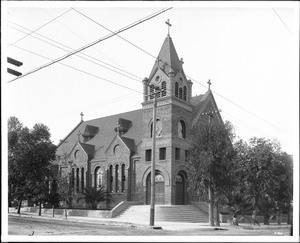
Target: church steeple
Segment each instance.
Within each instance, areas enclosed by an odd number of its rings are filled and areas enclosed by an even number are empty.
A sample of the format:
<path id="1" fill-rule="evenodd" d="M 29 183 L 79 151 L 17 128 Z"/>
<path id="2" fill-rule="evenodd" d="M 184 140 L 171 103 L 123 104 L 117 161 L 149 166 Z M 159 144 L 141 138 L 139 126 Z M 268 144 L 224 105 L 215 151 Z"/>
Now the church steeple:
<path id="1" fill-rule="evenodd" d="M 192 82 L 186 78 L 183 69 L 183 60 L 179 58 L 172 40 L 168 32 L 168 34 L 165 39 L 155 62 L 148 78 L 144 79 L 144 101 L 148 101 L 152 100 L 154 96 L 151 96 L 151 94 L 154 90 L 154 86 L 156 86 L 163 90 L 158 97 L 165 97 L 174 98 L 181 102 L 188 103 L 191 97 L 192 91 Z"/>
<path id="2" fill-rule="evenodd" d="M 149 76 L 150 80 L 156 72 L 158 68 L 162 70 L 168 77 L 170 73 L 174 73 L 175 75 L 180 71 L 182 70 L 182 63 L 179 59 L 175 48 L 172 39 L 169 35 L 167 35 L 162 46 L 157 58 L 157 60 L 155 63 Z"/>

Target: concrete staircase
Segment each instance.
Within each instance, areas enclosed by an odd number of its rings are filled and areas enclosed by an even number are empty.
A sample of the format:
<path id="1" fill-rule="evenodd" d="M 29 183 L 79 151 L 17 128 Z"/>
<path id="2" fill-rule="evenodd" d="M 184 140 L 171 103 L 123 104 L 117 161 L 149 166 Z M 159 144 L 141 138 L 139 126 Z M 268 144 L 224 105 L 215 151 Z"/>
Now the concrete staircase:
<path id="1" fill-rule="evenodd" d="M 193 205 L 156 205 L 155 208 L 155 221 L 181 222 L 194 223 L 208 223 L 208 215 L 197 207 Z M 149 220 L 150 216 L 150 205 L 134 205 L 128 207 L 122 212 L 115 217 L 124 221 L 132 222 L 135 221 L 145 221 Z"/>

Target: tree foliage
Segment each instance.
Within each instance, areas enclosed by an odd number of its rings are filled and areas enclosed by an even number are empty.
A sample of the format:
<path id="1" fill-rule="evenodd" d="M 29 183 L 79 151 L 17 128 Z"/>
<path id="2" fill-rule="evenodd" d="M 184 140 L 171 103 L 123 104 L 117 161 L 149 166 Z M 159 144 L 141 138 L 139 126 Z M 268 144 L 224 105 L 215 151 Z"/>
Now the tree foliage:
<path id="1" fill-rule="evenodd" d="M 65 176 L 61 176 L 58 180 L 58 185 L 57 189 L 60 196 L 63 200 L 65 204 L 65 206 L 70 207 L 72 206 L 72 198 L 74 195 L 74 189 L 70 184 L 69 179 L 70 179 L 68 175 L 63 175 Z"/>
<path id="2" fill-rule="evenodd" d="M 42 124 L 35 124 L 32 129 L 23 126 L 21 122 L 15 117 L 10 117 L 8 121 L 8 174 L 10 198 L 14 198 L 20 201 L 24 199 L 28 199 L 34 197 L 42 198 L 46 187 L 43 183 L 51 178 L 51 161 L 55 159 L 56 146 L 51 143 L 49 128 Z"/>
<path id="3" fill-rule="evenodd" d="M 203 124 L 192 131 L 193 137 L 191 145 L 189 165 L 190 171 L 189 179 L 190 189 L 200 197 L 200 200 L 207 200 L 208 188 L 209 182 L 214 190 L 214 194 L 218 202 L 222 204 L 224 208 L 231 213 L 232 217 L 247 214 L 252 211 L 252 223 L 258 223 L 255 216 L 259 213 L 264 215 L 264 223 L 269 225 L 269 218 L 275 214 L 288 213 L 292 210 L 293 190 L 293 164 L 292 157 L 286 153 L 281 151 L 281 147 L 278 141 L 264 138 L 259 138 L 253 137 L 247 142 L 240 139 L 236 141 L 233 126 L 226 121 L 225 125 L 215 123 L 211 124 Z"/>
<path id="4" fill-rule="evenodd" d="M 82 197 L 78 197 L 77 201 L 84 200 L 87 204 L 91 206 L 91 209 L 97 209 L 98 204 L 111 198 L 111 196 L 109 192 L 103 187 L 105 186 L 101 186 L 96 188 L 95 187 L 89 188 L 84 188 L 84 189 L 82 193 Z"/>
<path id="5" fill-rule="evenodd" d="M 251 200 L 253 209 L 253 220 L 256 221 L 256 214 L 261 212 L 264 216 L 264 223 L 269 225 L 269 218 L 277 212 L 281 212 L 290 207 L 292 200 L 292 161 L 291 157 L 281 151 L 281 145 L 275 140 L 252 137 L 248 143 L 241 140 L 236 143 L 235 146 L 237 153 L 235 160 L 236 182 L 238 189 Z"/>
<path id="6" fill-rule="evenodd" d="M 234 153 L 232 142 L 234 136 L 233 127 L 228 121 L 225 125 L 216 123 L 210 124 L 205 124 L 194 128 L 192 133 L 193 137 L 190 150 L 189 169 L 190 167 L 190 185 L 193 191 L 196 191 L 203 200 L 206 196 L 202 193 L 207 191 L 208 185 L 210 183 L 216 193 L 221 194 L 230 187 L 231 181 L 232 180 L 231 175 L 233 165 L 232 160 Z"/>

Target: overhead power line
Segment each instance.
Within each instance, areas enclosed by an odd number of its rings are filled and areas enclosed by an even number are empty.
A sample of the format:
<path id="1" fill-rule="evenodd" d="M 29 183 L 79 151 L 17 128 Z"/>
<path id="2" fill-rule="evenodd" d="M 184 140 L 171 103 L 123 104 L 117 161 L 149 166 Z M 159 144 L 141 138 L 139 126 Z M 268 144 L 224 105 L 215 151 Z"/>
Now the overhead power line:
<path id="1" fill-rule="evenodd" d="M 275 13 L 281 21 L 290 34 L 292 37 L 293 35 L 289 28 L 288 27 L 277 12 L 274 8 L 272 8 Z"/>
<path id="2" fill-rule="evenodd" d="M 97 65 L 105 68 L 112 71 L 129 78 L 134 80 L 138 82 L 141 82 L 142 78 L 139 77 L 133 74 L 121 69 L 109 64 L 91 56 L 84 53 L 77 53 L 75 55 L 81 58 Z M 41 41 L 57 48 L 64 51 L 69 52 L 71 48 L 71 50 L 76 50 L 63 44 L 45 36 L 35 33 L 36 36 L 31 35 L 31 37 Z M 49 42 L 38 37 L 37 36 L 39 36 L 43 37 L 44 38 L 67 48 L 68 48 L 68 50 L 57 45 Z M 12 26 L 8 26 L 20 32 L 25 33 L 27 32 L 18 29 Z M 113 67 L 114 68 L 123 72 L 125 72 L 123 73 L 120 72 L 108 67 L 107 66 Z M 139 80 L 135 78 L 129 76 L 125 74 L 126 73 L 132 76 L 140 78 L 139 79 Z M 28 30 L 28 29 L 16 24 L 17 26 Z M 96 62 L 89 59 L 85 57 L 88 57 L 94 60 L 98 61 Z M 101 63 L 104 63 L 106 66 L 100 64 Z M 97 63 L 98 62 L 100 62 L 100 63 Z"/>
<path id="3" fill-rule="evenodd" d="M 22 40 L 28 36 L 34 33 L 44 27 L 57 19 L 61 17 L 73 9 L 71 7 L 70 9 L 56 17 L 44 24 L 31 32 L 21 38 L 9 45 L 9 46 L 13 45 Z"/>
<path id="4" fill-rule="evenodd" d="M 244 108 L 240 105 L 233 101 L 214 91 L 212 91 L 212 92 L 229 102 L 233 104 L 244 111 L 254 116 L 260 120 L 285 133 L 288 133 L 275 125 L 266 120 L 267 119 L 262 118 L 254 113 Z M 130 44 L 134 46 L 148 55 L 155 59 L 158 58 L 147 51 L 140 47 L 128 40 L 118 35 L 116 35 L 120 38 Z M 111 30 L 94 20 L 82 13 L 75 9 L 74 9 L 75 11 L 84 16 L 93 22 L 105 29 L 111 32 Z M 207 88 L 207 86 L 192 78 L 187 75 L 186 76 L 186 77 L 197 83 L 206 88 Z M 168 63 L 164 63 L 168 66 L 171 67 Z"/>
<path id="5" fill-rule="evenodd" d="M 62 65 L 68 67 L 72 69 L 88 75 L 102 80 L 106 82 L 108 82 L 115 85 L 125 88 L 129 90 L 134 91 L 138 93 L 143 94 L 142 92 L 136 90 L 124 85 L 119 84 L 113 81 L 106 79 L 94 74 L 88 72 L 78 68 L 72 66 L 64 63 L 58 62 Z M 20 49 L 22 50 L 30 53 L 41 57 L 46 59 L 51 60 L 51 59 L 42 55 L 31 51 L 18 46 L 14 45 L 15 47 Z"/>
<path id="6" fill-rule="evenodd" d="M 112 33 L 114 33 L 113 31 L 108 28 L 104 26 L 98 22 L 94 20 L 88 16 L 84 14 L 77 10 L 78 9 L 73 8 L 73 10 L 77 12 L 91 21 L 100 26 L 106 30 Z M 117 34 L 117 38 L 118 37 L 130 44 L 147 54 L 156 59 L 156 57 L 142 48 L 141 48 L 130 41 Z M 169 8 L 167 10 L 171 9 L 173 8 Z M 159 10 L 158 12 L 160 12 Z M 151 16 L 150 14 L 149 16 Z"/>
<path id="7" fill-rule="evenodd" d="M 9 83 L 33 73 L 51 65 L 61 61 L 71 56 L 88 48 L 100 42 L 110 38 L 129 29 L 155 17 L 162 13 L 167 11 L 171 9 L 172 8 L 166 8 L 162 10 L 161 10 L 157 13 L 155 13 L 147 17 L 135 22 L 116 31 L 109 35 L 99 39 L 87 45 L 65 55 L 39 67 L 32 70 L 20 76 L 9 81 L 7 82 Z"/>

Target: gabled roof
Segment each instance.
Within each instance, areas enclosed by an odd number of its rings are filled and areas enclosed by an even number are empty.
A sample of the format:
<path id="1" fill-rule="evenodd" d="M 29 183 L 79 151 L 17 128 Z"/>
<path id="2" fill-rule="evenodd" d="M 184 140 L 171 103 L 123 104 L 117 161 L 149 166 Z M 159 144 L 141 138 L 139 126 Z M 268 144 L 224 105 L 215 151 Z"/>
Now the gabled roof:
<path id="1" fill-rule="evenodd" d="M 86 143 L 80 143 L 87 153 L 91 153 L 93 145 L 94 151 L 94 160 L 98 160 L 105 157 L 105 152 L 107 148 L 116 134 L 114 130 L 116 127 L 120 118 L 131 121 L 132 125 L 129 129 L 125 134 L 126 138 L 123 138 L 124 143 L 131 149 L 135 149 L 137 147 L 135 145 L 141 143 L 142 139 L 143 130 L 142 109 L 132 111 L 114 115 L 91 120 L 83 122 L 73 130 L 67 137 L 64 141 L 64 143 L 61 143 L 57 150 L 58 154 L 70 151 L 74 145 L 78 140 L 78 132 L 82 132 L 85 131 L 86 126 L 98 127 L 99 129 L 95 136 Z M 132 151 L 138 153 L 140 151 Z"/>
<path id="2" fill-rule="evenodd" d="M 179 59 L 171 37 L 168 35 L 165 39 L 160 51 L 158 55 L 159 62 L 158 66 L 156 61 L 149 76 L 149 80 L 153 76 L 156 71 L 158 67 L 164 71 L 167 75 L 170 71 L 172 68 L 177 74 L 177 72 L 182 70 L 182 65 Z"/>
<path id="3" fill-rule="evenodd" d="M 204 112 L 207 108 L 210 103 L 211 103 L 214 108 L 214 109 L 218 109 L 218 107 L 215 101 L 213 94 L 211 90 L 209 90 L 203 95 L 196 96 L 191 98 L 191 102 L 194 106 L 195 107 L 193 113 L 193 125 L 198 121 L 196 120 L 200 119 L 200 114 Z M 221 115 L 218 113 L 216 113 L 220 122 L 224 123 L 223 122 Z"/>

